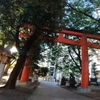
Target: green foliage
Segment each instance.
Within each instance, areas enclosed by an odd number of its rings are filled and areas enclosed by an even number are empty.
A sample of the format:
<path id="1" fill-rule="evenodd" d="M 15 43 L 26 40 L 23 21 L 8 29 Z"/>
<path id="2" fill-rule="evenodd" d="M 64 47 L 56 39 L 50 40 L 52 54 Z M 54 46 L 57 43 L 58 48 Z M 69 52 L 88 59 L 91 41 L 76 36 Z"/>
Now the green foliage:
<path id="1" fill-rule="evenodd" d="M 67 46 L 63 44 L 59 43 L 55 43 L 52 47 L 53 48 L 48 48 L 50 49 L 48 53 L 48 58 L 50 63 L 51 62 L 52 65 L 55 66 L 56 70 L 60 70 L 63 74 L 64 75 L 68 75 L 68 77 L 70 73 L 72 73 L 77 76 L 81 75 L 80 74 L 80 71 L 81 67 L 79 58 L 80 54 L 80 51 L 79 53 L 80 48 L 72 46 L 71 48 L 71 46 Z M 70 52 L 72 56 L 72 57 L 71 59 L 70 55 L 68 51 L 70 48 Z M 78 57 L 77 55 L 78 53 Z M 72 59 L 73 57 L 73 61 Z"/>
<path id="2" fill-rule="evenodd" d="M 94 33 L 98 33 L 100 25 L 99 22 L 100 21 L 96 16 L 97 11 L 96 10 L 100 5 L 98 2 L 100 1 L 98 0 L 96 0 L 92 2 L 91 0 L 79 0 L 71 1 L 67 0 L 66 14 L 67 16 L 65 17 L 66 25 L 68 28 L 76 29 L 81 30 L 85 31 L 83 32 Z M 97 4 L 99 5 L 96 5 Z"/>
<path id="3" fill-rule="evenodd" d="M 40 0 L 29 0 L 31 1 L 25 0 L 21 1 L 15 0 L 1 0 L 0 7 L 1 8 L 0 13 L 0 28 L 1 32 L 0 37 L 2 36 L 2 44 L 5 40 L 6 44 L 8 41 L 11 42 L 13 41 L 14 45 L 16 42 L 18 49 L 24 47 L 25 44 L 27 39 L 19 39 L 19 31 L 20 31 L 19 29 L 25 24 L 29 24 L 33 25 L 40 30 L 41 29 L 45 27 L 48 27 L 52 29 L 59 27 L 59 23 L 62 22 L 61 17 L 65 16 L 64 15 L 64 10 L 63 12 L 64 4 L 63 6 L 62 4 L 62 2 L 66 1 L 65 0 L 61 1 L 63 0 L 58 0 L 57 4 L 55 1 L 50 2 L 44 1 L 44 2 Z M 60 13 L 59 14 L 58 8 L 60 9 Z M 51 6 L 53 5 L 51 4 L 55 5 L 55 2 L 56 4 L 56 6 Z M 61 7 L 62 8 L 57 7 L 59 6 Z M 60 5 L 62 5 L 62 6 L 60 6 Z M 43 33 L 42 31 L 41 33 Z"/>

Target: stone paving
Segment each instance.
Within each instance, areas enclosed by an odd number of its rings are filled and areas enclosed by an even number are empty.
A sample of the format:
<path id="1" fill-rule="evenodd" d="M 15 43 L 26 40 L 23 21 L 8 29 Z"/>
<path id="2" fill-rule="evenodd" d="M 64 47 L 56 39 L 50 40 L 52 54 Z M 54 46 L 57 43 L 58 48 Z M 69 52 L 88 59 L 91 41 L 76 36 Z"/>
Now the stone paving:
<path id="1" fill-rule="evenodd" d="M 54 82 L 41 81 L 39 86 L 38 87 L 29 98 L 28 100 L 93 100 L 95 99 L 91 99 L 85 96 L 77 94 L 78 93 L 74 93 L 68 90 L 62 88 L 56 85 L 58 84 Z"/>

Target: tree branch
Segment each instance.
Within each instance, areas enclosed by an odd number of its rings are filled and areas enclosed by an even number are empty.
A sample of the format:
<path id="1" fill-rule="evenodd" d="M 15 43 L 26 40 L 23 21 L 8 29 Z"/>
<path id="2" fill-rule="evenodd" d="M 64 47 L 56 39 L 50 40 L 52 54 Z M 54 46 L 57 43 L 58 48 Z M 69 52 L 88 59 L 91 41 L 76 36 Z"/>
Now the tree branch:
<path id="1" fill-rule="evenodd" d="M 80 65 L 81 67 L 81 62 L 80 51 L 80 47 L 78 46 L 76 46 L 78 51 L 78 54 L 76 51 L 74 45 L 72 48 L 76 55 L 77 55 Z"/>
<path id="2" fill-rule="evenodd" d="M 80 71 L 81 73 L 81 68 L 80 67 L 76 62 L 71 54 L 70 50 L 69 49 L 68 47 L 68 51 L 71 58 Z"/>
<path id="3" fill-rule="evenodd" d="M 67 3 L 69 7 L 73 10 L 75 10 L 75 11 L 85 15 L 86 16 L 98 22 L 99 22 L 99 20 L 95 18 L 84 12 L 80 10 L 78 10 L 73 7 L 68 3 Z"/>

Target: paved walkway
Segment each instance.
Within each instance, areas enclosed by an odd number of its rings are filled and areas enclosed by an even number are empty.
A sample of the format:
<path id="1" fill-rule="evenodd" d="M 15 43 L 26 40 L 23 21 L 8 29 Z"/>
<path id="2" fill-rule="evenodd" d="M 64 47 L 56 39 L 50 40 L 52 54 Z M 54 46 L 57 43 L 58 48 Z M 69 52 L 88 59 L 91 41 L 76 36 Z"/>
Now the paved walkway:
<path id="1" fill-rule="evenodd" d="M 56 83 L 52 82 L 41 81 L 39 86 L 38 87 L 29 98 L 28 100 L 93 100 L 95 99 L 91 99 L 87 97 L 80 95 L 76 93 L 74 93 L 65 89 L 62 88 L 58 86 L 57 85 Z"/>

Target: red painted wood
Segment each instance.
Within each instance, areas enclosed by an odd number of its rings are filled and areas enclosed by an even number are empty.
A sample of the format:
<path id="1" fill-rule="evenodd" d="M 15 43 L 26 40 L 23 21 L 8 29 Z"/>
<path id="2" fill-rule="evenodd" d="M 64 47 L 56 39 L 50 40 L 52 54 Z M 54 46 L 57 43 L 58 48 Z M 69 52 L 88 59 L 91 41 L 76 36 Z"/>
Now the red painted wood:
<path id="1" fill-rule="evenodd" d="M 55 39 L 55 42 L 58 42 L 68 44 L 80 46 L 82 46 L 82 40 L 74 41 L 76 40 L 67 39 L 63 38 L 63 34 L 60 34 L 58 38 Z M 100 44 L 93 43 L 89 42 L 86 42 L 89 44 L 87 46 L 91 48 L 93 48 L 100 49 Z"/>
<path id="2" fill-rule="evenodd" d="M 67 44 L 76 45 L 81 46 L 81 41 L 80 40 L 76 41 L 69 39 L 65 39 L 64 36 L 63 38 L 64 34 L 60 34 L 59 37 L 54 40 L 55 42 L 59 42 Z"/>
<path id="3" fill-rule="evenodd" d="M 84 88 L 88 88 L 89 79 L 89 75 L 88 62 L 88 49 L 87 42 L 87 38 L 84 34 L 82 37 L 82 73 L 81 71 L 82 75 L 82 80 L 81 87 Z"/>
<path id="4" fill-rule="evenodd" d="M 80 32 L 68 30 L 63 30 L 59 33 L 67 34 L 75 36 L 79 36 L 80 37 L 84 34 L 85 34 L 87 38 L 95 39 L 100 40 L 100 35 L 98 34 L 91 34 Z"/>
<path id="5" fill-rule="evenodd" d="M 23 82 L 28 82 L 29 77 L 31 69 L 30 67 L 25 66 L 22 73 L 20 81 L 21 80 Z"/>
<path id="6" fill-rule="evenodd" d="M 87 38 L 93 39 L 100 40 L 100 35 L 98 34 L 86 34 Z"/>
<path id="7" fill-rule="evenodd" d="M 88 43 L 88 47 L 93 48 L 100 49 L 100 45 L 98 44 L 93 43 L 89 42 L 86 43 Z"/>

